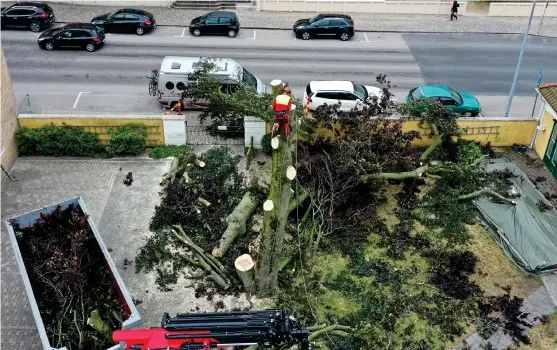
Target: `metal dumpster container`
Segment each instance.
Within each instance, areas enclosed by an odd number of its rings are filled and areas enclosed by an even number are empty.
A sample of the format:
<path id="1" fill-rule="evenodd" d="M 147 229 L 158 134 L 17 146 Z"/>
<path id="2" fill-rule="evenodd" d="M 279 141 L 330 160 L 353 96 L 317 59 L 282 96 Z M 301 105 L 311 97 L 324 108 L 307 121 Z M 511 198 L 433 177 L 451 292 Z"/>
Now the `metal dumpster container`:
<path id="1" fill-rule="evenodd" d="M 79 197 L 59 203 L 25 214 L 6 220 L 6 225 L 13 248 L 14 252 L 25 287 L 42 344 L 45 350 L 67 350 L 67 347 L 57 348 L 51 347 L 44 325 L 31 285 L 16 237 L 13 225 L 16 221 L 22 229 L 33 225 L 40 217 L 41 214 L 51 214 L 59 205 L 62 209 L 66 209 L 72 204 L 80 209 L 88 217 L 87 221 L 103 254 L 105 265 L 109 271 L 110 276 L 117 292 L 126 317 L 123 321 L 122 329 L 128 329 L 137 328 L 142 325 L 142 319 L 111 257 L 92 219 L 89 214 L 82 197 Z M 124 348 L 124 344 L 111 346 L 108 350 L 115 350 Z"/>

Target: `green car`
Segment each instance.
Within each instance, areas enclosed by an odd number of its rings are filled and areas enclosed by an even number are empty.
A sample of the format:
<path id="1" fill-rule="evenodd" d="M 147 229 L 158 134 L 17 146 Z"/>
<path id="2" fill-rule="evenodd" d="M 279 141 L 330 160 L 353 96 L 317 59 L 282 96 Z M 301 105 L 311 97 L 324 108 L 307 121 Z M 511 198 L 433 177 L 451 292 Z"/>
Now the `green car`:
<path id="1" fill-rule="evenodd" d="M 438 85 L 436 86 L 420 86 L 411 90 L 410 91 L 407 97 L 407 102 L 411 104 L 418 100 L 425 98 L 433 99 L 433 100 L 438 101 L 447 108 L 452 110 L 456 113 L 461 114 L 465 117 L 474 117 L 478 115 L 481 110 L 479 101 L 471 94 L 464 92 L 458 92 L 447 86 Z"/>

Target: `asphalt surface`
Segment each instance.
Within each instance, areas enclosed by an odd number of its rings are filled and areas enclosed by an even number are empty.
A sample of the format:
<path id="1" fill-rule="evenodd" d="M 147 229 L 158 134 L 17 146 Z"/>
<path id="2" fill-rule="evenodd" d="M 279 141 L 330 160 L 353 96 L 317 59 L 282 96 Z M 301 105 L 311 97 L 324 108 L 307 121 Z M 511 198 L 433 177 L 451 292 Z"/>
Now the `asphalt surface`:
<path id="1" fill-rule="evenodd" d="M 510 88 L 522 38 L 518 35 L 357 33 L 348 43 L 333 39 L 304 41 L 295 39 L 290 31 L 244 30 L 234 39 L 223 37 L 208 37 L 194 38 L 183 27 L 158 27 L 155 32 L 142 36 L 119 34 L 107 35 L 105 46 L 93 53 L 77 50 L 57 50 L 50 52 L 40 49 L 37 44 L 38 35 L 27 31 L 2 31 L 2 41 L 16 96 L 20 102 L 29 93 L 29 100 L 22 101 L 20 112 L 45 113 L 70 112 L 129 113 L 162 113 L 156 98 L 148 95 L 148 80 L 144 77 L 154 69 L 159 69 L 163 57 L 167 55 L 229 57 L 237 60 L 247 69 L 266 83 L 278 78 L 290 84 L 295 94 L 301 96 L 306 85 L 312 80 L 352 80 L 368 85 L 376 85 L 375 76 L 385 72 L 392 83 L 396 98 L 403 99 L 409 89 L 421 84 L 447 84 L 458 90 L 476 94 L 488 116 L 500 116 Z M 520 105 L 522 114 L 531 112 L 534 90 L 540 67 L 544 68 L 544 82 L 557 82 L 557 39 L 530 37 L 516 92 L 517 97 L 512 107 Z"/>

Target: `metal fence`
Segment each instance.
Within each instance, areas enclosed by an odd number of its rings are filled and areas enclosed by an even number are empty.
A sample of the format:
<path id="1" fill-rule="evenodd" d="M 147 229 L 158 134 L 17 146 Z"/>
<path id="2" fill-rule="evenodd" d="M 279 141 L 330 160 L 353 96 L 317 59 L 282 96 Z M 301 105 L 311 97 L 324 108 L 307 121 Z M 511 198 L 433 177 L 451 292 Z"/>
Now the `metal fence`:
<path id="1" fill-rule="evenodd" d="M 244 126 L 220 126 L 218 127 L 202 125 L 189 126 L 186 122 L 186 143 L 192 145 L 225 145 L 229 146 L 236 145 L 244 145 Z"/>

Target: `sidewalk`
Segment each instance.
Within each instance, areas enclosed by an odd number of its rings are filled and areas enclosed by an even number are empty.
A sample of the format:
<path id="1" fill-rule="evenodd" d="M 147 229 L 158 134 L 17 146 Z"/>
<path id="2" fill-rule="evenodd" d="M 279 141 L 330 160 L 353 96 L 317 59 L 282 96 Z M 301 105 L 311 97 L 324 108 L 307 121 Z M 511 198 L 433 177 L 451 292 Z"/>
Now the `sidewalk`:
<path id="1" fill-rule="evenodd" d="M 484 33 L 496 33 L 519 34 L 524 32 L 528 19 L 524 17 L 489 17 L 479 14 L 461 15 L 457 21 L 449 21 L 449 16 L 423 15 L 366 14 L 349 14 L 354 18 L 356 31 L 399 32 Z M 236 10 L 243 28 L 260 29 L 278 29 L 291 30 L 296 19 L 312 17 L 313 13 L 292 12 L 265 12 Z M 95 16 L 117 10 L 117 7 L 109 6 L 87 6 L 52 3 L 51 5 L 56 15 L 58 22 L 88 22 Z M 144 9 L 154 14 L 158 25 L 187 26 L 194 17 L 200 16 L 207 11 L 181 10 L 166 8 L 150 7 Z M 545 17 L 539 35 L 557 37 L 557 18 Z M 531 34 L 537 34 L 541 18 L 536 17 L 532 20 Z"/>

